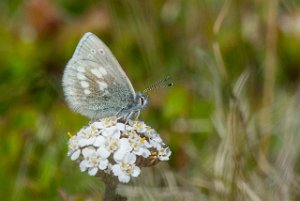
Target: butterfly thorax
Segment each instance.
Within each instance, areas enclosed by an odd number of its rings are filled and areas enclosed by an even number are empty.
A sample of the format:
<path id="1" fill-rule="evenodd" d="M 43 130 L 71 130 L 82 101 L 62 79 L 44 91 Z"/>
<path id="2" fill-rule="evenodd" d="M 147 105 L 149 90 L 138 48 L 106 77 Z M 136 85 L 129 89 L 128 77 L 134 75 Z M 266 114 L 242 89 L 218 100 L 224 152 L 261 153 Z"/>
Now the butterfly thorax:
<path id="1" fill-rule="evenodd" d="M 149 100 L 148 102 L 148 97 L 143 94 L 144 93 L 138 92 L 137 92 L 134 99 L 134 103 L 133 101 L 132 104 L 128 105 L 125 107 L 119 112 L 118 117 L 126 119 L 126 120 L 135 118 L 139 116 L 140 111 L 144 109 L 144 108 L 148 106 Z"/>

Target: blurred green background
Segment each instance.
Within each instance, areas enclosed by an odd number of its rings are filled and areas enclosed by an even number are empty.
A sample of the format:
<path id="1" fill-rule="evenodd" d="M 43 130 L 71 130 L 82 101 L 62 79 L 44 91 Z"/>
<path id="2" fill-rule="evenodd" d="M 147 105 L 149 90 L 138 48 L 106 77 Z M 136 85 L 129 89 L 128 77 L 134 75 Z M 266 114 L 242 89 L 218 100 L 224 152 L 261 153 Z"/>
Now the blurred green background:
<path id="1" fill-rule="evenodd" d="M 175 83 L 173 88 L 151 92 L 150 105 L 142 114 L 140 118 L 158 131 L 173 151 L 171 160 L 150 168 L 144 168 L 140 176 L 127 185 L 120 185 L 119 192 L 133 200 L 300 200 L 300 112 L 299 108 L 300 48 L 300 2 L 296 0 L 152 0 L 109 1 L 41 0 L 0 0 L 0 200 L 101 200 L 103 185 L 100 180 L 81 173 L 77 165 L 66 156 L 68 139 L 67 132 L 74 133 L 88 123 L 88 119 L 71 111 L 65 103 L 61 85 L 61 79 L 65 65 L 72 55 L 81 36 L 88 31 L 95 33 L 108 45 L 126 72 L 136 90 L 142 90 L 152 83 L 169 74 Z"/>

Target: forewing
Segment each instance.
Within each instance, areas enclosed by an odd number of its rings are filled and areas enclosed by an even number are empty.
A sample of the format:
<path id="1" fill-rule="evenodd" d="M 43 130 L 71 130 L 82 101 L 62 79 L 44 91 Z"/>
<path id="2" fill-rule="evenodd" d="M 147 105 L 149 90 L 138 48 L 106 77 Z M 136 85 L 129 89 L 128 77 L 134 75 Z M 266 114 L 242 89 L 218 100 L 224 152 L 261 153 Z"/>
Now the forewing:
<path id="1" fill-rule="evenodd" d="M 63 86 L 66 99 L 70 107 L 76 111 L 90 118 L 101 118 L 114 115 L 122 108 L 133 103 L 135 95 L 134 90 L 128 78 L 111 52 L 108 48 L 98 37 L 91 33 L 86 33 L 80 41 L 73 56 L 66 66 L 63 78 Z"/>

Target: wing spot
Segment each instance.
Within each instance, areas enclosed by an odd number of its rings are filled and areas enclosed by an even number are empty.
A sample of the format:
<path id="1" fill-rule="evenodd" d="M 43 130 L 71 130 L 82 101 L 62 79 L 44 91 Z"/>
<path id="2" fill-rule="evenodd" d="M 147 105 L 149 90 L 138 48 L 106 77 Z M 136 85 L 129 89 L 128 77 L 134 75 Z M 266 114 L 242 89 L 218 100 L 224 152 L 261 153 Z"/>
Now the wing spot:
<path id="1" fill-rule="evenodd" d="M 101 73 L 104 75 L 107 75 L 107 72 L 105 68 L 101 67 L 99 67 L 98 70 L 102 72 Z"/>
<path id="2" fill-rule="evenodd" d="M 77 78 L 80 80 L 86 80 L 86 78 L 84 74 L 80 72 L 77 73 Z"/>
<path id="3" fill-rule="evenodd" d="M 104 69 L 106 68 L 100 67 L 92 69 L 91 68 L 91 73 L 95 75 L 95 76 L 99 78 L 103 78 L 103 75 L 104 77 L 107 73 L 108 72 Z"/>
<path id="4" fill-rule="evenodd" d="M 103 48 L 101 48 L 100 47 L 99 52 L 101 55 L 105 55 L 105 52 Z"/>
<path id="5" fill-rule="evenodd" d="M 88 95 L 92 93 L 91 92 L 89 89 L 85 89 L 84 92 L 84 94 Z"/>
<path id="6" fill-rule="evenodd" d="M 91 73 L 95 75 L 95 76 L 99 78 L 103 78 L 103 75 L 99 69 L 93 68 L 95 69 L 91 69 Z"/>
<path id="7" fill-rule="evenodd" d="M 96 51 L 95 49 L 91 49 L 90 51 L 93 55 L 94 53 L 95 55 Z"/>
<path id="8" fill-rule="evenodd" d="M 106 90 L 108 86 L 106 82 L 98 81 L 96 82 L 100 85 L 99 86 L 100 91 L 105 91 Z"/>
<path id="9" fill-rule="evenodd" d="M 88 88 L 89 87 L 89 83 L 85 81 L 81 81 L 80 84 L 83 88 Z"/>

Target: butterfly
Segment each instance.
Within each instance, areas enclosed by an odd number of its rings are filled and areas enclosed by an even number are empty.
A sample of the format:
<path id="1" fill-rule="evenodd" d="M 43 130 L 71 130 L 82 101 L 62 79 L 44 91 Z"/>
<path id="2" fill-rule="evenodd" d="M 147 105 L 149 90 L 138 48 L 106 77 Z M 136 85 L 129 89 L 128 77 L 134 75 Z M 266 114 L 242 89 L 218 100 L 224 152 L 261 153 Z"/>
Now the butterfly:
<path id="1" fill-rule="evenodd" d="M 62 82 L 65 98 L 70 108 L 79 113 L 91 119 L 100 119 L 105 117 L 116 116 L 120 118 L 128 119 L 139 116 L 141 110 L 145 108 L 148 104 L 148 97 L 140 92 L 136 93 L 130 81 L 114 56 L 107 46 L 95 35 L 89 32 L 84 34 L 80 40 L 72 57 L 67 64 L 64 71 Z"/>

